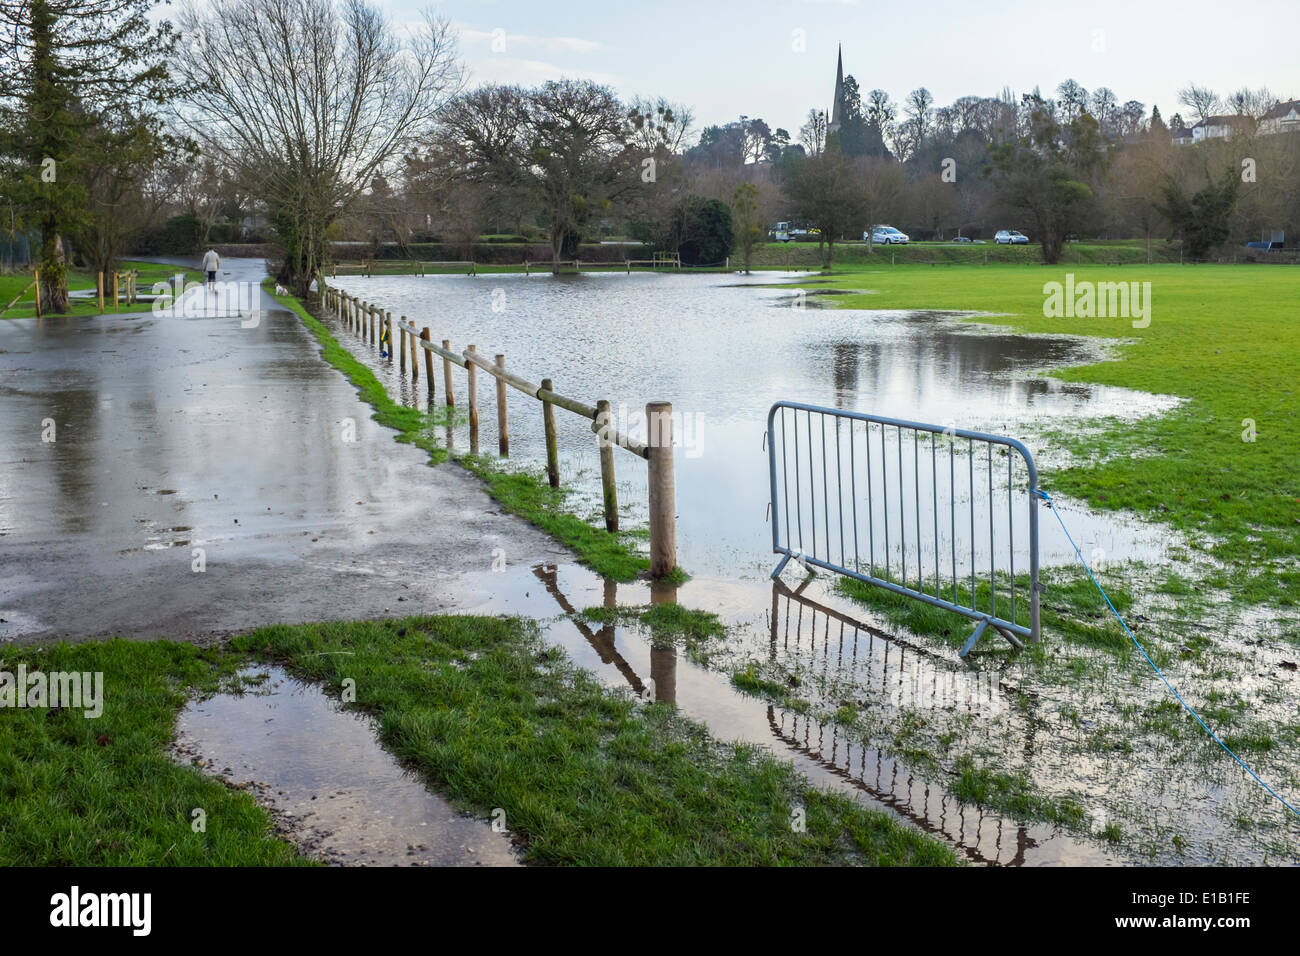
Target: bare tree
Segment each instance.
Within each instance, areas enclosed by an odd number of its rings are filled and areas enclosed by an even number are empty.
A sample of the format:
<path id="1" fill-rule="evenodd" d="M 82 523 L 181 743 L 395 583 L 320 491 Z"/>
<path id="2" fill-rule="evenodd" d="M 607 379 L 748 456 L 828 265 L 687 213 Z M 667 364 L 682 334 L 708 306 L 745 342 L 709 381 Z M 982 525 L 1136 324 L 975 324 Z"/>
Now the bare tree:
<path id="1" fill-rule="evenodd" d="M 390 161 L 410 150 L 431 127 L 447 96 L 460 88 L 461 72 L 454 58 L 454 40 L 447 22 L 425 12 L 421 26 L 400 33 L 363 0 L 206 0 L 202 7 L 188 6 L 180 18 L 189 51 L 175 62 L 191 89 L 184 117 L 209 151 L 240 171 L 256 185 L 287 255 L 280 279 L 305 295 L 316 270 L 328 259 L 328 227 Z"/>
<path id="2" fill-rule="evenodd" d="M 800 130 L 800 141 L 805 147 L 809 156 L 819 156 L 825 148 L 827 129 L 827 117 L 824 111 L 813 109 L 809 111 L 807 120 Z"/>
<path id="3" fill-rule="evenodd" d="M 1275 104 L 1276 100 L 1267 88 L 1253 89 L 1242 87 L 1227 97 L 1226 105 L 1234 114 L 1250 121 L 1250 127 L 1252 131 L 1257 129 L 1260 122 Z"/>
<path id="4" fill-rule="evenodd" d="M 664 150 L 672 154 L 680 154 L 686 136 L 690 133 L 694 113 L 685 105 L 671 102 L 662 97 L 653 98 L 637 96 L 629 104 L 628 117 L 633 129 L 633 143 L 647 155 L 656 155 Z"/>
<path id="5" fill-rule="evenodd" d="M 1188 108 L 1199 121 L 1204 121 L 1214 114 L 1221 105 L 1220 97 L 1212 90 L 1192 83 L 1177 91 L 1179 102 Z"/>
<path id="6" fill-rule="evenodd" d="M 1058 102 L 1063 120 L 1069 122 L 1076 118 L 1079 114 L 1087 109 L 1089 97 L 1088 91 L 1080 84 L 1071 77 L 1060 83 L 1057 89 Z"/>

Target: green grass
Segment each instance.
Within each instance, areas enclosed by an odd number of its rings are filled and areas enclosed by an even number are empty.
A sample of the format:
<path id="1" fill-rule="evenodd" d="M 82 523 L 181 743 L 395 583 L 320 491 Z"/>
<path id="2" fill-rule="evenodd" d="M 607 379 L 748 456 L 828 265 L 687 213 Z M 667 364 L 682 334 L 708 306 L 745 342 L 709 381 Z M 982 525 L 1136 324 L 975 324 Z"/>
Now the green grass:
<path id="1" fill-rule="evenodd" d="M 789 766 L 749 747 L 721 745 L 666 704 L 642 704 L 601 687 L 592 676 L 572 666 L 560 650 L 546 647 L 527 625 L 512 619 L 461 616 L 268 628 L 235 641 L 233 646 L 284 662 L 294 673 L 337 692 L 347 677 L 356 681 L 357 706 L 377 716 L 383 742 L 460 806 L 485 818 L 496 808 L 504 810 L 506 823 L 530 863 L 599 865 L 952 864 L 956 857 L 947 847 L 845 797 L 814 789 Z M 807 832 L 791 828 L 792 814 L 803 807 Z"/>
<path id="2" fill-rule="evenodd" d="M 138 270 L 137 294 L 148 294 L 156 282 L 170 282 L 178 272 L 185 271 L 185 282 L 202 282 L 202 274 L 195 270 L 184 270 L 176 266 L 127 260 L 118 264 L 119 271 Z M 3 308 L 32 282 L 32 272 L 0 274 L 0 308 Z M 31 288 L 12 308 L 0 314 L 0 319 L 35 317 L 35 291 Z M 68 275 L 69 291 L 96 288 L 95 274 L 84 270 L 71 269 Z M 72 299 L 66 315 L 79 316 L 100 315 L 97 302 L 94 298 L 87 300 Z M 149 306 L 138 303 L 130 307 L 124 302 L 118 306 L 117 312 L 147 311 Z M 111 275 L 105 292 L 107 312 L 114 311 L 111 299 Z M 47 304 L 43 309 L 43 315 L 51 314 Z M 120 294 L 125 295 L 125 290 L 120 290 Z"/>
<path id="3" fill-rule="evenodd" d="M 293 847 L 274 836 L 268 814 L 245 791 L 230 789 L 195 769 L 175 763 L 166 752 L 177 714 L 190 694 L 214 692 L 234 674 L 236 659 L 220 651 L 169 642 L 113 642 L 60 646 L 38 653 L 10 647 L 0 653 L 0 669 L 14 673 L 19 660 L 44 671 L 103 672 L 104 708 L 101 717 L 88 720 L 81 712 L 65 709 L 0 709 L 0 866 L 241 865 L 284 865 L 302 862 Z M 194 833 L 191 825 L 195 807 L 206 812 L 206 832 Z"/>
<path id="4" fill-rule="evenodd" d="M 543 473 L 536 470 L 507 469 L 486 456 L 462 455 L 458 459 L 461 465 L 482 479 L 487 490 L 509 513 L 522 517 L 572 550 L 580 562 L 605 577 L 624 583 L 649 574 L 649 560 L 641 551 L 641 535 L 634 531 L 612 533 L 566 510 L 567 490 L 550 488 Z M 446 421 L 393 401 L 375 375 L 334 338 L 327 328 L 293 295 L 275 295 L 273 281 L 268 279 L 262 284 L 266 292 L 297 315 L 322 346 L 322 358 L 340 370 L 358 390 L 362 399 L 375 408 L 374 420 L 397 431 L 396 441 L 414 444 L 428 452 L 433 465 L 448 461 L 449 453 L 435 438 L 434 428 Z M 685 576 L 678 568 L 667 580 L 680 582 Z"/>
<path id="5" fill-rule="evenodd" d="M 1300 381 L 1300 324 L 1296 320 L 1295 292 L 1300 273 L 1286 267 L 1141 265 L 1121 268 L 1064 265 L 985 269 L 979 266 L 836 271 L 833 286 L 872 292 L 834 297 L 836 303 L 849 308 L 975 310 L 1006 314 L 991 321 L 1033 333 L 1066 333 L 1131 340 L 1118 348 L 1118 359 L 1054 372 L 1061 379 L 1181 396 L 1188 401 L 1175 411 L 1134 424 L 1115 422 L 1098 434 L 1076 437 L 1072 449 L 1086 465 L 1049 471 L 1043 482 L 1050 489 L 1100 509 L 1127 510 L 1170 525 L 1189 536 L 1193 546 L 1223 565 L 1223 571 L 1202 583 L 1232 591 L 1240 602 L 1293 606 L 1300 597 L 1300 441 L 1298 385 Z M 1133 329 L 1131 320 L 1044 318 L 1042 284 L 1062 280 L 1071 271 L 1078 281 L 1151 281 L 1152 317 L 1148 328 Z M 1256 441 L 1243 441 L 1244 419 L 1255 421 Z"/>
<path id="6" fill-rule="evenodd" d="M 542 470 L 505 469 L 492 459 L 482 456 L 462 455 L 457 459 L 467 470 L 481 478 L 490 494 L 510 513 L 525 519 L 573 551 L 582 563 L 603 576 L 618 582 L 629 582 L 648 574 L 650 565 L 647 557 L 639 551 L 641 536 L 631 532 L 611 533 L 566 510 L 569 491 L 550 487 Z"/>

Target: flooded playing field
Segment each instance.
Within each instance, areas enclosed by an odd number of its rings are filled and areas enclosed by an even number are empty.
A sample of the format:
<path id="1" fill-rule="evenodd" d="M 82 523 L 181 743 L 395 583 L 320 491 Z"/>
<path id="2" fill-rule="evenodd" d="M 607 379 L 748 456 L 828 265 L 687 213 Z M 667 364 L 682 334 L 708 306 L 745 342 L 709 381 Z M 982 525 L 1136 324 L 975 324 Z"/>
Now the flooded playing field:
<path id="1" fill-rule="evenodd" d="M 1097 359 L 1103 354 L 1094 339 L 1013 335 L 966 323 L 949 314 L 822 309 L 793 276 L 717 276 L 584 274 L 560 277 L 519 275 L 355 278 L 334 280 L 338 286 L 448 340 L 457 352 L 472 344 L 484 355 L 505 354 L 508 370 L 536 383 L 549 376 L 558 392 L 590 404 L 609 399 L 619 428 L 644 439 L 643 405 L 650 400 L 671 400 L 681 439 L 676 456 L 679 561 L 691 572 L 751 576 L 772 570 L 768 466 L 763 440 L 769 408 L 780 399 L 1005 435 L 1025 441 L 1045 468 L 1061 456 L 1041 437 L 1048 429 L 1071 427 L 1108 417 L 1132 420 L 1170 410 L 1177 400 L 1124 389 L 1059 382 L 1041 372 Z M 1065 504 L 1062 509 L 1081 546 L 1131 558 L 1158 558 L 1169 540 L 1167 531 Z M 594 511 L 599 505 L 599 466 L 589 421 L 559 410 L 556 420 L 563 484 L 586 494 Z M 511 390 L 508 400 L 511 457 L 534 466 L 546 460 L 539 404 Z M 414 382 L 346 332 L 340 339 L 372 362 L 391 393 L 422 407 L 430 400 L 426 381 Z M 641 519 L 646 500 L 645 467 L 622 451 L 617 456 L 621 504 Z M 496 396 L 492 378 L 479 374 L 480 450 L 496 452 Z M 1044 526 L 1041 549 L 1044 565 L 1074 561 L 1073 551 L 1058 530 Z M 456 449 L 470 449 L 469 429 L 457 428 L 447 435 Z M 456 402 L 465 406 L 465 373 L 455 370 Z M 435 403 L 445 400 L 439 359 L 435 363 Z"/>

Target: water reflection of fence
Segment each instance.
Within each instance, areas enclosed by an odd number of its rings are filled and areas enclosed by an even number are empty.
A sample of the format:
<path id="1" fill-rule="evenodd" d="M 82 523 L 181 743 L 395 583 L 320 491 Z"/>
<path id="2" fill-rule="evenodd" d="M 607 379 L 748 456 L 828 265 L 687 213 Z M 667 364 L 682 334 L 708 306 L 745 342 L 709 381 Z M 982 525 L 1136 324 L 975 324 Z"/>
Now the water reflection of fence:
<path id="1" fill-rule="evenodd" d="M 838 726 L 819 723 L 807 716 L 789 713 L 769 705 L 768 714 L 773 737 L 826 768 L 929 833 L 947 841 L 974 862 L 987 865 L 1022 866 L 1028 850 L 1039 845 L 1026 827 L 957 799 L 936 785 L 919 778 L 897 761 L 842 734 Z"/>
<path id="2" fill-rule="evenodd" d="M 1041 842 L 1030 828 L 952 796 L 938 784 L 921 779 L 901 761 L 891 757 L 832 722 L 822 722 L 747 698 L 754 707 L 763 707 L 774 752 L 790 751 L 929 833 L 951 843 L 971 861 L 987 865 L 1019 866 Z M 783 582 L 774 580 L 770 640 L 774 659 L 779 647 L 805 664 L 819 653 L 829 663 L 833 647 L 836 667 L 844 668 L 844 682 L 860 680 L 859 691 L 871 697 L 871 702 L 931 709 L 962 708 L 990 715 L 1005 709 L 1004 694 L 1011 692 L 994 673 L 963 672 L 952 668 L 946 660 L 896 640 L 865 623 L 789 589 Z M 614 668 L 635 694 L 677 704 L 679 659 L 671 643 L 649 645 L 649 676 L 643 678 L 618 647 L 619 628 L 615 620 L 589 623 L 562 591 L 556 565 L 538 565 L 532 571 L 603 665 Z M 676 589 L 666 584 L 652 586 L 651 602 L 676 601 Z M 617 584 L 605 580 L 602 605 L 608 609 L 618 608 Z M 1031 722 L 1023 748 L 1026 761 L 1034 756 Z"/>
<path id="3" fill-rule="evenodd" d="M 769 412 L 766 438 L 769 454 L 773 551 L 783 556 L 772 576 L 776 577 L 791 558 L 975 619 L 977 629 L 961 652 L 963 656 L 990 625 L 1019 647 L 1017 636 L 1039 640 L 1039 618 L 1037 473 L 1030 452 L 1017 440 L 988 434 L 791 402 L 776 402 Z M 1028 598 L 1017 603 L 1021 587 L 1016 580 L 1017 514 L 1026 525 L 1019 539 L 1027 544 Z M 1006 498 L 994 487 L 1006 476 Z M 1027 611 L 1027 621 L 1021 624 L 1017 611 Z"/>
<path id="4" fill-rule="evenodd" d="M 559 487 L 559 458 L 554 413 L 556 407 L 591 420 L 599 450 L 606 531 L 618 531 L 618 510 L 613 449 L 620 447 L 647 461 L 651 576 L 658 578 L 670 574 L 676 567 L 675 500 L 672 405 L 663 401 L 646 404 L 647 443 L 640 442 L 614 428 L 610 401 L 601 398 L 592 406 L 556 392 L 549 377 L 536 384 L 506 370 L 506 356 L 498 352 L 491 362 L 471 344 L 461 352 L 453 351 L 449 339 L 436 345 L 427 326 L 419 330 L 402 315 L 395 323 L 391 312 L 330 286 L 319 273 L 317 281 L 322 308 L 334 314 L 342 325 L 371 346 L 388 345 L 386 356 L 391 363 L 396 352 L 399 371 L 406 372 L 409 345 L 411 379 L 418 380 L 420 373 L 419 350 L 423 350 L 426 382 L 432 404 L 436 388 L 433 361 L 435 355 L 442 359 L 446 407 L 455 408 L 452 366 L 466 370 L 471 452 L 478 454 L 479 432 L 477 373 L 481 370 L 495 378 L 499 454 L 508 457 L 507 385 L 542 403 L 549 485 Z"/>
<path id="5" fill-rule="evenodd" d="M 651 642 L 649 682 L 643 681 L 616 646 L 617 626 L 613 620 L 604 621 L 599 628 L 594 628 L 579 613 L 559 587 L 558 568 L 554 565 L 538 565 L 533 568 L 533 573 L 597 654 L 602 663 L 618 670 L 635 694 L 670 704 L 676 703 L 676 648 L 672 643 Z M 652 586 L 652 603 L 675 603 L 677 594 L 675 585 L 666 583 Z M 617 583 L 604 578 L 603 608 L 617 609 Z"/>
<path id="6" fill-rule="evenodd" d="M 824 676 L 833 681 L 836 692 L 863 694 L 867 707 L 888 706 L 892 712 L 905 707 L 934 712 L 958 709 L 989 717 L 1007 710 L 1006 694 L 1011 691 L 996 673 L 954 669 L 947 660 L 901 641 L 849 615 L 819 603 L 775 579 L 773 586 L 770 640 L 771 659 L 782 656 L 814 668 L 820 651 Z M 974 861 L 991 865 L 1020 865 L 1037 842 L 1027 828 L 954 797 L 841 726 L 769 706 L 768 719 L 774 737 L 924 829 L 952 843 Z M 1027 722 L 1023 752 L 1027 761 L 1034 754 L 1032 722 Z"/>

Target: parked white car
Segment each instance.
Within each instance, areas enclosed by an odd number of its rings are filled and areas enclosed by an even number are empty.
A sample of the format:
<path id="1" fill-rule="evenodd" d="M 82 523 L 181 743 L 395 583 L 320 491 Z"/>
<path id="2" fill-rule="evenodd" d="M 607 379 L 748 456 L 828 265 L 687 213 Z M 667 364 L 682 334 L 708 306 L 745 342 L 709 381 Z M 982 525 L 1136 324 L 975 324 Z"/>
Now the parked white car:
<path id="1" fill-rule="evenodd" d="M 870 233 L 863 232 L 863 241 L 869 239 L 874 244 L 907 244 L 910 236 L 893 227 L 886 225 L 874 226 Z"/>
<path id="2" fill-rule="evenodd" d="M 999 230 L 995 235 L 995 242 L 999 244 L 1029 244 L 1029 238 L 1019 232 L 1014 230 Z"/>

